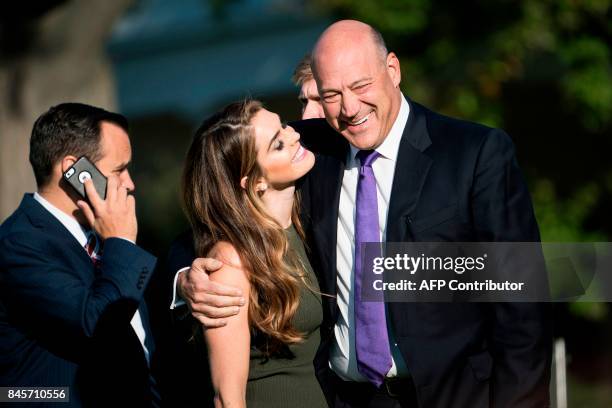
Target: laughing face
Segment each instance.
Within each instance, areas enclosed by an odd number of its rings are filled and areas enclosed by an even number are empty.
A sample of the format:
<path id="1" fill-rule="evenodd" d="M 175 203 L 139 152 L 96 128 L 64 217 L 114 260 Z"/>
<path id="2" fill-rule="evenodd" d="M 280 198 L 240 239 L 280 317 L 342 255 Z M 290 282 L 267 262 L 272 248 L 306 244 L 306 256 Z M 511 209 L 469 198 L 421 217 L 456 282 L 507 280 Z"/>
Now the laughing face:
<path id="1" fill-rule="evenodd" d="M 251 121 L 255 134 L 257 154 L 257 161 L 269 186 L 279 190 L 291 184 L 308 172 L 314 166 L 314 154 L 300 145 L 300 135 L 292 127 L 282 124 L 278 115 L 265 109 L 260 109 Z"/>
<path id="2" fill-rule="evenodd" d="M 367 150 L 376 148 L 383 142 L 393 125 L 399 111 L 401 96 L 399 85 L 401 76 L 398 58 L 391 52 L 384 58 L 372 40 L 360 41 L 348 35 L 332 34 L 321 40 L 315 50 L 314 75 L 319 89 L 326 118 L 330 125 L 340 133 L 356 148 Z"/>

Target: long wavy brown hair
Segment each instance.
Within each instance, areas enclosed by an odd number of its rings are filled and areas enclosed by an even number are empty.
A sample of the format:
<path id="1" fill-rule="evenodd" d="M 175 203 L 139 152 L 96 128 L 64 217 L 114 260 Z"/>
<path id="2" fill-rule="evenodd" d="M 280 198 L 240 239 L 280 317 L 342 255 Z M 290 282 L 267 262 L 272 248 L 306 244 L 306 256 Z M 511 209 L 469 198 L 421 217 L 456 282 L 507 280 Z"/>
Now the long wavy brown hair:
<path id="1" fill-rule="evenodd" d="M 256 160 L 257 154 L 253 127 L 250 122 L 263 105 L 254 99 L 233 103 L 203 122 L 197 131 L 188 152 L 182 178 L 182 198 L 184 209 L 193 230 L 195 250 L 198 257 L 205 257 L 218 241 L 227 241 L 234 246 L 246 271 L 250 285 L 248 316 L 252 330 L 258 339 L 263 335 L 264 341 L 256 345 L 265 355 L 273 355 L 284 349 L 286 345 L 302 341 L 303 335 L 293 327 L 292 321 L 298 307 L 300 281 L 304 276 L 304 268 L 294 252 L 289 250 L 288 240 L 282 227 L 266 211 L 256 187 L 258 180 L 263 174 Z M 296 193 L 292 214 L 292 221 L 299 235 L 304 239 L 304 233 L 298 217 L 299 201 Z M 247 176 L 246 188 L 241 187 L 240 182 Z"/>

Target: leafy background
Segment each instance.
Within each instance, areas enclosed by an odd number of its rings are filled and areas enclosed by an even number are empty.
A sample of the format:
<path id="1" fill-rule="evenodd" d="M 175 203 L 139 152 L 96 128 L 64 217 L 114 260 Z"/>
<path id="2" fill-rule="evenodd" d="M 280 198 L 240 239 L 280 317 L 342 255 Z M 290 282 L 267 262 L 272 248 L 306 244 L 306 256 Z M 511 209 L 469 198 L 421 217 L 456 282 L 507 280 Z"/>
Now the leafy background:
<path id="1" fill-rule="evenodd" d="M 412 99 L 445 114 L 505 129 L 515 141 L 519 163 L 529 185 L 544 242 L 576 242 L 609 241 L 612 234 L 612 125 L 611 0 L 200 0 L 202 8 L 210 9 L 213 20 L 203 20 L 213 31 L 242 10 L 276 9 L 288 16 L 285 23 L 265 28 L 280 36 L 303 17 L 324 22 L 342 18 L 360 19 L 377 27 L 402 63 L 402 91 Z M 25 0 L 0 4 L 0 204 L 0 219 L 6 217 L 18 203 L 24 185 L 33 186 L 27 159 L 27 141 L 34 118 L 49 106 L 62 100 L 77 100 L 111 108 L 121 87 L 113 82 L 112 63 L 105 47 L 116 20 L 165 1 L 159 0 Z M 139 243 L 162 258 L 174 237 L 187 226 L 178 204 L 178 181 L 184 153 L 197 123 L 165 111 L 130 118 L 134 157 L 133 177 L 138 185 Z M 555 304 L 555 335 L 566 340 L 570 407 L 612 407 L 612 317 L 609 303 Z M 258 96 L 287 119 L 296 119 L 299 108 L 295 92 Z M 167 16 L 159 15 L 158 29 L 163 30 Z M 173 38 L 161 32 L 166 49 Z M 177 9 L 196 0 L 171 3 Z M 149 51 L 158 45 L 147 43 Z"/>

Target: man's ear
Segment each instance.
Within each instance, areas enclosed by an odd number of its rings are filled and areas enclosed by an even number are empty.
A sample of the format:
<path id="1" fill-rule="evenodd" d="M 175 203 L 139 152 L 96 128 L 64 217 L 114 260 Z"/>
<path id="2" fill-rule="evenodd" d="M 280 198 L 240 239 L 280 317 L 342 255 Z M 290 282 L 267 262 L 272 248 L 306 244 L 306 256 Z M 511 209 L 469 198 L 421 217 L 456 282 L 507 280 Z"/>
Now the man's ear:
<path id="1" fill-rule="evenodd" d="M 390 52 L 387 56 L 386 63 L 387 70 L 390 76 L 393 83 L 394 87 L 398 87 L 401 81 L 401 71 L 399 59 L 397 57 L 394 52 Z"/>
<path id="2" fill-rule="evenodd" d="M 61 162 L 61 166 L 62 174 L 66 172 L 66 171 L 79 159 L 74 156 L 70 155 L 68 155 L 63 158 Z"/>

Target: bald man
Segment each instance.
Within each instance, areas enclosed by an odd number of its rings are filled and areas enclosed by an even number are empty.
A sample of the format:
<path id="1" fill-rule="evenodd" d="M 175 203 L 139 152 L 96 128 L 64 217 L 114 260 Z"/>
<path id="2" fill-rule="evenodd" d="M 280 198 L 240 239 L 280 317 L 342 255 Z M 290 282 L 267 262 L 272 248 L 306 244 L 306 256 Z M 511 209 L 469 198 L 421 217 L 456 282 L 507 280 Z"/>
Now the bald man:
<path id="1" fill-rule="evenodd" d="M 332 407 L 549 407 L 548 385 L 551 350 L 551 333 L 546 305 L 529 303 L 398 303 L 364 302 L 358 295 L 362 267 L 355 262 L 355 247 L 368 241 L 397 242 L 540 241 L 530 197 L 516 162 L 512 141 L 503 131 L 439 115 L 405 97 L 400 90 L 401 70 L 397 56 L 387 50 L 382 36 L 369 25 L 351 20 L 334 23 L 320 36 L 312 52 L 312 66 L 326 120 L 293 123 L 310 149 L 318 153 L 315 166 L 302 183 L 302 210 L 313 266 L 319 275 L 321 291 L 334 297 L 324 297 L 325 322 L 322 328 L 322 343 L 315 362 L 318 377 Z M 229 295 L 231 289 L 210 286 L 202 269 L 212 269 L 212 260 L 195 260 L 192 268 L 178 277 L 180 291 L 197 319 L 210 327 L 224 323 L 239 301 Z"/>

